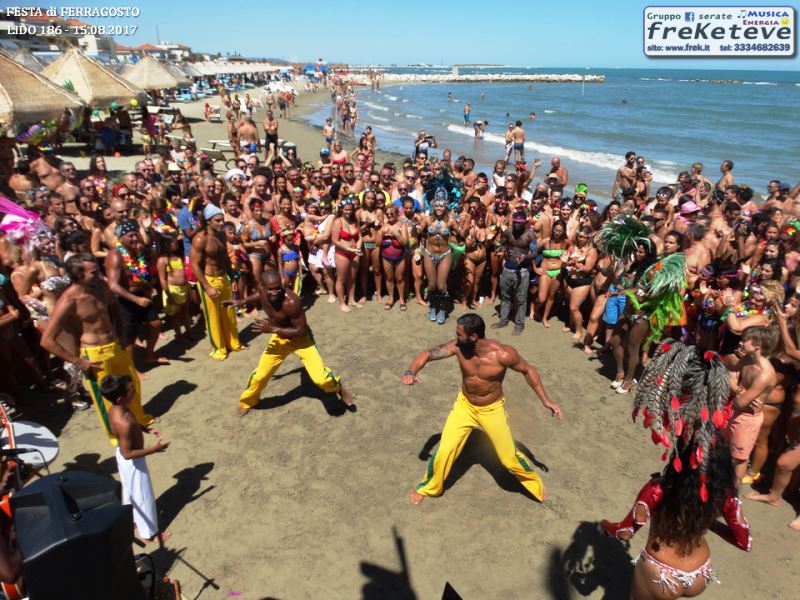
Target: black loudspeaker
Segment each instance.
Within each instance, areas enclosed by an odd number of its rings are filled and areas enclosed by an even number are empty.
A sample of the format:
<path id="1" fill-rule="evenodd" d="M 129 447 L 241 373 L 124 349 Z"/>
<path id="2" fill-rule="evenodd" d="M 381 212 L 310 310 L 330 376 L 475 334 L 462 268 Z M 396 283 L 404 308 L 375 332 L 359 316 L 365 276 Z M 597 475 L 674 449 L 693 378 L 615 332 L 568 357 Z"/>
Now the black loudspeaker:
<path id="1" fill-rule="evenodd" d="M 132 507 L 120 504 L 120 484 L 111 478 L 78 471 L 70 471 L 46 476 L 33 482 L 11 497 L 11 503 L 18 544 L 23 557 L 23 574 L 30 600 L 144 600 L 145 595 L 136 573 L 132 548 L 133 534 Z"/>

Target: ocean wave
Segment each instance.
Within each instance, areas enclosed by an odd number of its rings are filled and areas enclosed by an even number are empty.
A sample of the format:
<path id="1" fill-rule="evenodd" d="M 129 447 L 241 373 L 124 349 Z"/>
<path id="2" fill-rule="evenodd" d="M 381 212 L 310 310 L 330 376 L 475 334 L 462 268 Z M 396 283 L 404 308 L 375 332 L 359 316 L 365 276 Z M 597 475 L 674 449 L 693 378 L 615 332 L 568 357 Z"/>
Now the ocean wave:
<path id="1" fill-rule="evenodd" d="M 546 108 L 543 112 L 547 114 L 554 114 L 558 111 L 547 109 Z"/>
<path id="2" fill-rule="evenodd" d="M 380 110 L 385 112 L 389 110 L 388 107 L 386 107 L 372 103 L 368 102 L 364 102 L 365 105 L 376 110 Z"/>
<path id="3" fill-rule="evenodd" d="M 416 131 L 412 131 L 396 127 L 389 125 L 376 125 L 375 128 L 378 129 L 389 132 L 401 133 L 415 138 L 418 134 Z"/>
<path id="4" fill-rule="evenodd" d="M 386 98 L 392 101 L 397 101 L 398 97 L 390 95 L 386 95 Z"/>
<path id="5" fill-rule="evenodd" d="M 410 114 L 406 114 L 405 116 L 410 119 L 416 119 L 421 120 L 425 118 L 423 117 L 418 115 Z"/>
<path id="6" fill-rule="evenodd" d="M 377 116 L 370 112 L 367 112 L 367 116 L 368 118 L 376 121 L 384 122 L 388 122 L 391 120 L 390 119 Z"/>
<path id="7" fill-rule="evenodd" d="M 761 81 L 753 82 L 747 81 L 743 81 L 742 84 L 745 85 L 763 85 L 776 86 L 779 84 L 772 82 L 767 82 Z"/>
<path id="8" fill-rule="evenodd" d="M 543 154 L 547 154 L 578 162 L 584 163 L 609 170 L 616 171 L 625 161 L 623 155 L 601 152 L 592 152 L 547 145 L 530 140 L 525 142 L 525 149 Z M 653 161 L 651 165 L 654 181 L 661 183 L 670 183 L 675 181 L 676 177 L 675 172 L 660 167 L 659 161 Z M 474 129 L 465 126 L 450 124 L 446 129 L 452 132 L 474 137 Z M 487 132 L 484 135 L 484 141 L 505 145 L 505 139 L 503 135 Z"/>
<path id="9" fill-rule="evenodd" d="M 402 101 L 403 103 L 407 103 L 410 101 L 407 99 L 403 99 Z"/>

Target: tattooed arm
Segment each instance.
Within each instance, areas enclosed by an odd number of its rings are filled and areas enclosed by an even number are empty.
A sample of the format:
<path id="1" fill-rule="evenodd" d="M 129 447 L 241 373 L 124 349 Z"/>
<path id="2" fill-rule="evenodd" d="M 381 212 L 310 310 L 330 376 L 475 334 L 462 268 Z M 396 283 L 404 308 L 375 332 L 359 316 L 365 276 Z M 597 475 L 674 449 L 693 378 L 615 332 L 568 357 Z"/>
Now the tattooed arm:
<path id="1" fill-rule="evenodd" d="M 402 382 L 407 385 L 411 385 L 422 381 L 416 374 L 430 361 L 447 358 L 455 354 L 456 346 L 454 339 L 443 344 L 433 346 L 420 352 L 414 359 L 408 369 L 403 375 Z"/>

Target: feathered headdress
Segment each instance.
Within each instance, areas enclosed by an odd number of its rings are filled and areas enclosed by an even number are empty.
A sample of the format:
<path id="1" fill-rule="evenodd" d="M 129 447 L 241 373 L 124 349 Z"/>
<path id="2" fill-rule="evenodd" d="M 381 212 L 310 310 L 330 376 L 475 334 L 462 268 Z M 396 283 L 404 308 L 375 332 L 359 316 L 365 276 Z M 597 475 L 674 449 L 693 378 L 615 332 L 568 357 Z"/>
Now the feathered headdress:
<path id="1" fill-rule="evenodd" d="M 431 206 L 438 200 L 444 200 L 451 211 L 458 209 L 460 206 L 461 198 L 464 196 L 465 190 L 463 182 L 451 176 L 449 173 L 444 172 L 433 178 L 429 179 L 424 186 L 423 200 Z"/>
<path id="2" fill-rule="evenodd" d="M 642 310 L 650 314 L 650 333 L 644 343 L 642 350 L 646 352 L 652 342 L 661 338 L 664 330 L 667 326 L 681 324 L 684 316 L 683 293 L 686 286 L 685 278 L 686 264 L 685 255 L 679 252 L 660 258 L 644 272 L 640 281 L 640 288 L 644 294 L 644 300 L 640 301 L 638 294 L 634 292 L 628 292 L 628 296 L 634 308 L 638 311 Z"/>
<path id="3" fill-rule="evenodd" d="M 594 238 L 594 242 L 599 250 L 607 256 L 626 261 L 635 253 L 639 244 L 644 244 L 652 248 L 654 243 L 649 239 L 650 230 L 639 221 L 629 216 L 621 216 L 608 223 L 604 224 Z"/>
<path id="4" fill-rule="evenodd" d="M 695 346 L 688 346 L 678 341 L 666 340 L 658 349 L 646 368 L 637 389 L 632 416 L 635 421 L 640 411 L 643 417 L 643 426 L 650 429 L 652 441 L 666 448 L 661 458 L 666 461 L 671 452 L 673 468 L 678 472 L 685 468 L 699 469 L 701 473 L 700 499 L 705 503 L 709 497 L 706 487 L 709 448 L 714 447 L 733 410 L 729 401 L 730 389 L 727 370 L 716 353 L 707 352 L 701 356 Z M 690 448 L 690 465 L 684 465 L 679 456 L 681 449 Z"/>
<path id="5" fill-rule="evenodd" d="M 10 242 L 16 245 L 28 245 L 34 241 L 40 236 L 53 236 L 38 214 L 27 210 L 4 196 L 0 195 L 0 212 L 6 214 L 1 223 L 0 228 L 8 238 Z"/>

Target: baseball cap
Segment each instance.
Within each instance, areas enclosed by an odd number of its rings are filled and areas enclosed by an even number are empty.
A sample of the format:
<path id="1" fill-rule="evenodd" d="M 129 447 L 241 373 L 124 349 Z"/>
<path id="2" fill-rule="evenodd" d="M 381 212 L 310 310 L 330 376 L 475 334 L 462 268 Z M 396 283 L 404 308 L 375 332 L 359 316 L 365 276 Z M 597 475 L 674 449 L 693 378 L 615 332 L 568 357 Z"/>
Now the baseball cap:
<path id="1" fill-rule="evenodd" d="M 326 147 L 320 149 L 320 155 L 328 155 L 330 154 L 330 150 Z"/>

